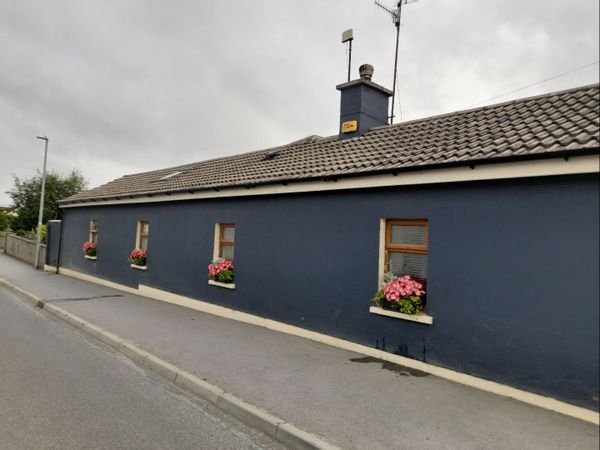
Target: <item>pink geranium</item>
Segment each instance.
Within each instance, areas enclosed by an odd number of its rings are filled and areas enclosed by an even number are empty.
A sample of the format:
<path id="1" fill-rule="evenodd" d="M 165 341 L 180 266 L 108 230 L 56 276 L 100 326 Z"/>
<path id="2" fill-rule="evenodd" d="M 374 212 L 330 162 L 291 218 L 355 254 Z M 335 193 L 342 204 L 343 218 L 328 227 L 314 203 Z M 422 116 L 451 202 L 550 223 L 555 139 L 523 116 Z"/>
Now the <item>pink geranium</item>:
<path id="1" fill-rule="evenodd" d="M 208 277 L 213 280 L 224 283 L 233 283 L 234 278 L 234 274 L 233 270 L 234 268 L 233 261 L 228 259 L 222 258 L 218 258 L 210 263 L 208 266 Z"/>
<path id="2" fill-rule="evenodd" d="M 147 250 L 143 248 L 139 249 L 135 249 L 131 251 L 129 258 L 129 262 L 130 262 L 136 265 L 145 266 L 146 264 L 147 254 Z"/>
<path id="3" fill-rule="evenodd" d="M 209 273 L 211 277 L 216 278 L 221 273 L 228 270 L 233 270 L 233 261 L 226 259 L 217 259 L 209 264 L 208 267 Z"/>
<path id="4" fill-rule="evenodd" d="M 95 256 L 96 254 L 96 243 L 87 241 L 83 244 L 82 248 L 84 253 L 89 256 Z"/>
<path id="5" fill-rule="evenodd" d="M 403 297 L 420 296 L 424 294 L 423 285 L 409 276 L 410 275 L 405 275 L 389 282 L 384 286 L 383 290 L 388 301 L 398 301 Z"/>

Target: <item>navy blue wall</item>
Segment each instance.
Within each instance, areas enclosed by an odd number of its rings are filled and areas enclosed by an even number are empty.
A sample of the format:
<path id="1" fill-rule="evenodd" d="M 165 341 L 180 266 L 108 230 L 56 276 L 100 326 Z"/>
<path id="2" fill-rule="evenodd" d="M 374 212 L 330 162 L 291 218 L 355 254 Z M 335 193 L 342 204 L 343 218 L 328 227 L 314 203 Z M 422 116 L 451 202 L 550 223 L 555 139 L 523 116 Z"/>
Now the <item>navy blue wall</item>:
<path id="1" fill-rule="evenodd" d="M 599 192 L 597 175 L 572 176 L 393 188 L 385 189 L 116 206 L 71 208 L 64 211 L 62 266 L 131 286 L 141 283 L 373 346 L 385 340 L 386 350 L 598 409 Z M 375 315 L 368 312 L 378 279 L 379 218 L 425 218 L 429 219 L 428 313 L 435 318 L 432 326 Z M 212 257 L 215 222 L 236 223 L 235 291 L 207 285 L 205 268 Z M 136 220 L 150 220 L 148 271 L 130 269 L 127 257 L 135 243 Z M 85 260 L 80 246 L 87 240 L 89 219 L 99 219 L 97 261 Z"/>
<path id="2" fill-rule="evenodd" d="M 47 224 L 46 251 L 46 259 L 45 264 L 55 267 L 57 266 L 59 259 L 59 248 L 60 240 L 61 220 L 50 220 Z"/>

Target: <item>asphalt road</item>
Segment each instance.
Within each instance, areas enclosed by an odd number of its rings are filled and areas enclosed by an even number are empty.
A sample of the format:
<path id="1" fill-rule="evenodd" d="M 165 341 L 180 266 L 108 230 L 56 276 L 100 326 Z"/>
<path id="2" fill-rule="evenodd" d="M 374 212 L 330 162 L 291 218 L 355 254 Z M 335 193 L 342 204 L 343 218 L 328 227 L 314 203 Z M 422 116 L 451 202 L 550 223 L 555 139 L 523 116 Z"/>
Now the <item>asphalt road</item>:
<path id="1" fill-rule="evenodd" d="M 135 365 L 123 356 L 86 336 L 53 316 L 22 303 L 5 290 L 0 287 L 0 449 L 220 449 L 279 449 L 284 448 L 266 436 L 248 427 L 200 399 L 191 399 L 174 385 Z"/>

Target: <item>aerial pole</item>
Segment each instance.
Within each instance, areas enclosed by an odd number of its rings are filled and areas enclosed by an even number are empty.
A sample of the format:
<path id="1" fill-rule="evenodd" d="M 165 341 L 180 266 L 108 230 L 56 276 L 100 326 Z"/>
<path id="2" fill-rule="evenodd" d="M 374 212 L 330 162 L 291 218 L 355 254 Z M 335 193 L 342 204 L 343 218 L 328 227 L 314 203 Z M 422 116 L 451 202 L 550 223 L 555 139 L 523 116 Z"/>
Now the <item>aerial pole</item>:
<path id="1" fill-rule="evenodd" d="M 394 118 L 394 113 L 397 79 L 397 70 L 399 46 L 400 25 L 402 5 L 415 2 L 418 0 L 402 0 L 398 1 L 396 9 L 392 9 L 386 6 L 377 0 L 375 0 L 375 4 L 390 14 L 395 25 L 396 29 L 395 57 L 394 60 L 393 84 L 392 95 L 392 101 L 390 117 L 390 124 L 393 124 Z"/>
<path id="2" fill-rule="evenodd" d="M 342 33 L 342 43 L 344 43 L 348 42 L 348 62 L 347 81 L 350 81 L 351 73 L 351 67 L 352 49 L 353 33 L 353 29 L 348 29 Z"/>
<path id="3" fill-rule="evenodd" d="M 397 69 L 398 57 L 399 45 L 400 25 L 401 11 L 402 5 L 402 1 L 399 1 L 397 5 L 398 6 L 397 13 L 397 20 L 394 16 L 394 21 L 396 28 L 396 36 L 395 55 L 394 66 L 393 79 L 392 100 L 390 118 L 390 124 L 393 124 L 394 120 L 394 115 L 395 99 L 397 79 Z"/>

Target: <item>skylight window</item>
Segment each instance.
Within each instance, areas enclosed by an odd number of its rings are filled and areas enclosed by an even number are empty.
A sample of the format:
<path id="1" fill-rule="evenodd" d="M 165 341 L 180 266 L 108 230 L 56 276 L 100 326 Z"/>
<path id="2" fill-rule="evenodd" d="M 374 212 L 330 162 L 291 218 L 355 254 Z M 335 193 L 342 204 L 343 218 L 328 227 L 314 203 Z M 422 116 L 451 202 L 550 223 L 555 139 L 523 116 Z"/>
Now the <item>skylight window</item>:
<path id="1" fill-rule="evenodd" d="M 171 173 L 164 176 L 160 178 L 159 179 L 158 181 L 166 180 L 176 176 L 182 173 L 181 171 L 178 171 Z"/>

